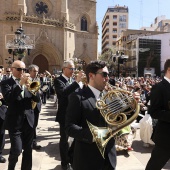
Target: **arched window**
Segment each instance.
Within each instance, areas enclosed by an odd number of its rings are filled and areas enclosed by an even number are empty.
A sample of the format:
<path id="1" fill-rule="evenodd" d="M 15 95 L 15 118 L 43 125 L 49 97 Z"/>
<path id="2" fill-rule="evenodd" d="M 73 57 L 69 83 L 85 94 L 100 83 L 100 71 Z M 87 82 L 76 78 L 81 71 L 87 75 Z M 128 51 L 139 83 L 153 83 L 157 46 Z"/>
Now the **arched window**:
<path id="1" fill-rule="evenodd" d="M 87 31 L 87 20 L 85 16 L 84 15 L 81 19 L 81 31 Z"/>

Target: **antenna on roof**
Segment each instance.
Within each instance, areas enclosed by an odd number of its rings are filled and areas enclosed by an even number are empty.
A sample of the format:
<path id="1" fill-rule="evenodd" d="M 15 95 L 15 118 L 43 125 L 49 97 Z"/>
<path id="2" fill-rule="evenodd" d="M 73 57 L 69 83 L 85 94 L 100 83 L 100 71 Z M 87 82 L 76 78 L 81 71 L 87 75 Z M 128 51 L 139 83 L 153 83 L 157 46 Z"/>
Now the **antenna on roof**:
<path id="1" fill-rule="evenodd" d="M 158 17 L 159 15 L 159 10 L 160 12 L 159 5 L 160 5 L 159 0 L 158 1 Z"/>
<path id="2" fill-rule="evenodd" d="M 140 14 L 139 25 L 140 29 L 143 25 L 143 0 L 140 0 Z"/>

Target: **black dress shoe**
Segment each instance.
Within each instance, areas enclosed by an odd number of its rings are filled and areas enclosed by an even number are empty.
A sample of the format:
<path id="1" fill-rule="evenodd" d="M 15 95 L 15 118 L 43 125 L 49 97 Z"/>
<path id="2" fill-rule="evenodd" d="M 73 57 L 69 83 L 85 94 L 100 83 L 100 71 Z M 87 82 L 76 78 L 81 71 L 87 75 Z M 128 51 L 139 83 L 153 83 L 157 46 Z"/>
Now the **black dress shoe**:
<path id="1" fill-rule="evenodd" d="M 0 158 L 0 163 L 5 163 L 6 161 L 6 160 L 2 155 Z"/>
<path id="2" fill-rule="evenodd" d="M 36 150 L 40 150 L 41 149 L 41 145 L 37 145 L 37 143 L 33 143 L 33 149 Z"/>
<path id="3" fill-rule="evenodd" d="M 68 165 L 62 166 L 62 170 L 73 170 L 73 169 L 70 164 L 66 164 Z"/>

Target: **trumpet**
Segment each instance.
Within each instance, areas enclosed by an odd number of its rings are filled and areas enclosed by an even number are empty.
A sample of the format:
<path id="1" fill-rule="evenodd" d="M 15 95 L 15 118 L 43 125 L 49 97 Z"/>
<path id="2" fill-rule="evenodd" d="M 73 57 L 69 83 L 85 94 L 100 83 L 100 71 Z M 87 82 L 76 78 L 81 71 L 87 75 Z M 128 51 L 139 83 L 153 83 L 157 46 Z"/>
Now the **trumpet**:
<path id="1" fill-rule="evenodd" d="M 36 94 L 39 90 L 41 86 L 41 85 L 39 81 L 36 81 L 32 82 L 29 78 L 27 81 L 27 87 L 28 91 L 32 93 L 33 95 L 37 95 Z M 34 102 L 32 99 L 32 109 L 36 109 L 35 108 L 37 104 L 37 102 Z"/>
<path id="2" fill-rule="evenodd" d="M 81 78 L 82 83 L 87 86 L 88 82 L 87 83 L 87 78 L 83 70 L 79 70 L 75 70 L 73 74 L 73 78 L 74 76 L 76 78 L 78 75 L 80 71 L 84 74 L 83 75 Z"/>
<path id="3" fill-rule="evenodd" d="M 52 76 L 51 73 L 46 70 L 45 69 L 45 72 L 49 78 L 50 77 Z"/>

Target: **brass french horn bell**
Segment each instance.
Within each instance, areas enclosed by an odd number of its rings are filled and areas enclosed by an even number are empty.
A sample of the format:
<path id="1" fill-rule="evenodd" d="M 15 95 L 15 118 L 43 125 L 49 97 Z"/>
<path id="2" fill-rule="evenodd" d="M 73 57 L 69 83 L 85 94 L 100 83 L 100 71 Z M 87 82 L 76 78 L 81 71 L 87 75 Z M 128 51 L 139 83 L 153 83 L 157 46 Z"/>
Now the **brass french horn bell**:
<path id="1" fill-rule="evenodd" d="M 133 122 L 136 118 L 138 115 L 140 109 L 138 104 L 133 96 L 130 92 L 120 89 L 114 89 L 110 91 L 109 90 L 107 94 L 103 96 L 101 100 L 96 101 L 96 106 L 100 111 L 101 114 L 105 120 L 108 126 L 104 127 L 99 127 L 92 125 L 88 120 L 87 123 L 91 132 L 100 152 L 104 159 L 104 154 L 106 146 L 110 139 L 116 135 L 121 129 L 127 126 Z"/>

